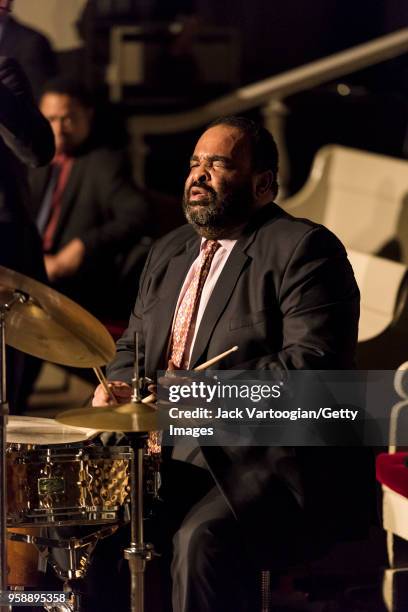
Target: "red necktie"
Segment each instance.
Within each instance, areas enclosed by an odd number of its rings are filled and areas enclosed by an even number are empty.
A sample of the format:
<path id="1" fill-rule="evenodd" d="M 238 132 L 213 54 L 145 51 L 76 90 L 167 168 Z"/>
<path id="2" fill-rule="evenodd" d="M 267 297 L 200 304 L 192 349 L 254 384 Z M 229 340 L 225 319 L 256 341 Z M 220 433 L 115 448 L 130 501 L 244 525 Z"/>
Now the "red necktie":
<path id="1" fill-rule="evenodd" d="M 200 255 L 200 260 L 193 277 L 184 294 L 178 308 L 174 324 L 171 342 L 170 358 L 176 367 L 180 367 L 186 369 L 188 366 L 188 355 L 185 355 L 185 351 L 189 333 L 196 316 L 201 296 L 202 290 L 209 272 L 214 255 L 220 245 L 217 241 L 211 240 L 207 240 L 205 243 Z"/>
<path id="2" fill-rule="evenodd" d="M 66 186 L 71 170 L 74 158 L 61 154 L 54 157 L 53 164 L 59 168 L 59 172 L 51 202 L 49 219 L 43 234 L 43 250 L 48 253 L 52 248 L 55 231 L 60 217 L 62 196 Z"/>

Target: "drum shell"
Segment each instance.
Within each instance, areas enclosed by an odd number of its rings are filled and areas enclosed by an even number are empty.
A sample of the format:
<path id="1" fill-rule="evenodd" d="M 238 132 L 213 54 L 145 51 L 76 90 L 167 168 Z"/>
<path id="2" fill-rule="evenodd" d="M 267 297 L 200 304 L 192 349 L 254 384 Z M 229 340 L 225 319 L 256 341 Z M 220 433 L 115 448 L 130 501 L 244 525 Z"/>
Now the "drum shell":
<path id="1" fill-rule="evenodd" d="M 39 572 L 38 567 L 39 552 L 34 545 L 25 542 L 13 541 L 8 538 L 7 545 L 8 587 L 18 587 L 33 588 L 41 586 L 43 578 L 43 574 Z M 14 528 L 10 531 L 32 536 L 40 536 L 40 528 Z"/>
<path id="2" fill-rule="evenodd" d="M 11 446 L 7 449 L 6 457 L 7 469 L 7 526 L 26 525 L 63 526 L 114 522 L 119 521 L 121 512 L 128 499 L 130 487 L 130 464 L 132 453 L 128 447 L 110 447 L 94 446 L 80 447 L 68 446 L 23 448 Z"/>

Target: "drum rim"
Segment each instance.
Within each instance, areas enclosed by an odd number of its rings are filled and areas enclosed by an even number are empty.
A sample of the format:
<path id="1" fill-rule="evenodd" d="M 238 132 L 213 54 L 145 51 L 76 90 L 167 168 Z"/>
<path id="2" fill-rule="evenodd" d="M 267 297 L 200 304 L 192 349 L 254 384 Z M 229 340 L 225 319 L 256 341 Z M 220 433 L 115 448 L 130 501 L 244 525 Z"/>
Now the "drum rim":
<path id="1" fill-rule="evenodd" d="M 67 462 L 70 461 L 86 461 L 87 459 L 118 460 L 126 460 L 131 461 L 133 457 L 133 453 L 131 447 L 127 446 L 82 446 L 64 445 L 63 449 L 60 445 L 52 445 L 48 446 L 40 445 L 19 445 L 23 448 L 15 448 L 11 445 L 7 445 L 7 455 L 10 457 L 15 456 L 21 459 L 28 454 L 30 464 L 36 461 L 44 461 L 44 459 L 53 459 Z M 24 446 L 29 446 L 29 448 L 24 448 Z"/>
<path id="2" fill-rule="evenodd" d="M 55 510 L 46 509 L 36 510 L 32 513 L 22 512 L 14 512 L 7 516 L 7 529 L 26 527 L 39 527 L 66 526 L 79 524 L 112 523 L 123 522 L 122 514 L 125 516 L 124 506 L 129 502 L 125 502 L 122 506 L 118 505 L 113 508 L 95 507 L 92 510 L 90 506 L 80 511 L 76 508 L 67 508 Z"/>

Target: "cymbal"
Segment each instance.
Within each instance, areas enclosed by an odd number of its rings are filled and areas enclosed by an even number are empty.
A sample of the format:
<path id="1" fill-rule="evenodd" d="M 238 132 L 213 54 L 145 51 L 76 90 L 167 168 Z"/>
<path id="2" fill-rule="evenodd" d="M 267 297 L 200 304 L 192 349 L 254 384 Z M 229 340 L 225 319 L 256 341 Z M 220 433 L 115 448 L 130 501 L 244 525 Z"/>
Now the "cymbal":
<path id="1" fill-rule="evenodd" d="M 9 303 L 17 291 L 23 295 L 23 301 L 14 304 L 6 314 L 6 343 L 19 350 L 44 360 L 62 365 L 85 368 L 98 367 L 111 361 L 115 353 L 115 344 L 107 329 L 94 317 L 83 308 L 67 297 L 41 283 L 0 265 L 0 304 Z"/>
<path id="2" fill-rule="evenodd" d="M 56 416 L 56 421 L 67 425 L 97 429 L 103 431 L 144 432 L 160 429 L 157 410 L 149 405 L 140 402 L 132 403 L 106 406 L 104 407 L 91 407 L 67 410 L 61 413 Z"/>

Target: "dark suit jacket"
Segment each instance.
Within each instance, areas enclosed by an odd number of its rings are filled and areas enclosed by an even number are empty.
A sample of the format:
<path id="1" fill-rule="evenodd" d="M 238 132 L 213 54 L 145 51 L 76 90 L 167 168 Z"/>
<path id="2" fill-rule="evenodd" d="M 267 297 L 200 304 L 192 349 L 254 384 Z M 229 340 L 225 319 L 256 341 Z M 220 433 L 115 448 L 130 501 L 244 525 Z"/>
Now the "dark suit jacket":
<path id="1" fill-rule="evenodd" d="M 40 95 L 41 89 L 45 82 L 54 76 L 57 71 L 56 62 L 56 58 L 48 40 L 44 35 L 20 23 L 10 16 L 5 23 L 4 31 L 0 41 L 0 55 L 11 57 L 16 59 L 23 68 L 30 82 L 36 98 Z"/>
<path id="2" fill-rule="evenodd" d="M 0 263 L 32 276 L 44 276 L 40 242 L 28 211 L 29 205 L 29 193 L 25 166 L 35 167 L 48 163 L 54 154 L 54 138 L 49 124 L 36 107 L 28 81 L 18 65 L 13 59 L 0 57 L 0 223 L 2 230 L 0 257 Z"/>
<path id="3" fill-rule="evenodd" d="M 359 292 L 343 246 L 333 234 L 323 227 L 303 219 L 293 218 L 272 203 L 259 211 L 235 246 L 212 293 L 197 334 L 192 355 L 191 368 L 234 345 L 240 347 L 220 364 L 220 368 L 269 369 L 279 378 L 283 369 L 353 369 L 359 316 Z M 166 369 L 166 349 L 177 299 L 188 269 L 198 254 L 200 239 L 187 224 L 160 240 L 152 249 L 142 276 L 137 300 L 128 329 L 118 342 L 116 358 L 108 370 L 109 378 L 130 381 L 132 369 L 134 332 L 138 330 L 141 341 L 141 369 L 148 377 L 155 378 L 157 369 Z M 237 449 L 203 446 L 202 451 L 213 475 L 237 517 L 257 517 L 254 522 L 264 526 L 268 516 L 273 516 L 273 483 L 280 474 L 276 467 L 274 449 L 254 447 Z M 327 537 L 339 537 L 339 528 L 356 520 L 358 512 L 343 500 L 350 456 L 341 450 L 341 461 L 333 448 L 297 449 L 297 465 L 304 487 L 304 505 L 306 513 Z"/>
<path id="4" fill-rule="evenodd" d="M 52 253 L 56 253 L 74 238 L 82 239 L 86 250 L 85 259 L 75 278 L 64 280 L 54 286 L 98 315 L 106 314 L 112 317 L 118 301 L 118 266 L 116 258 L 126 255 L 133 246 L 138 244 L 147 228 L 148 216 L 147 204 L 140 196 L 132 182 L 129 169 L 124 156 L 121 152 L 100 148 L 87 148 L 80 152 L 76 157 L 62 197 L 61 212 L 55 232 Z M 30 172 L 29 176 L 32 196 L 32 214 L 36 219 L 41 207 L 51 171 L 51 166 Z M 137 292 L 137 279 L 135 279 L 133 299 Z"/>

